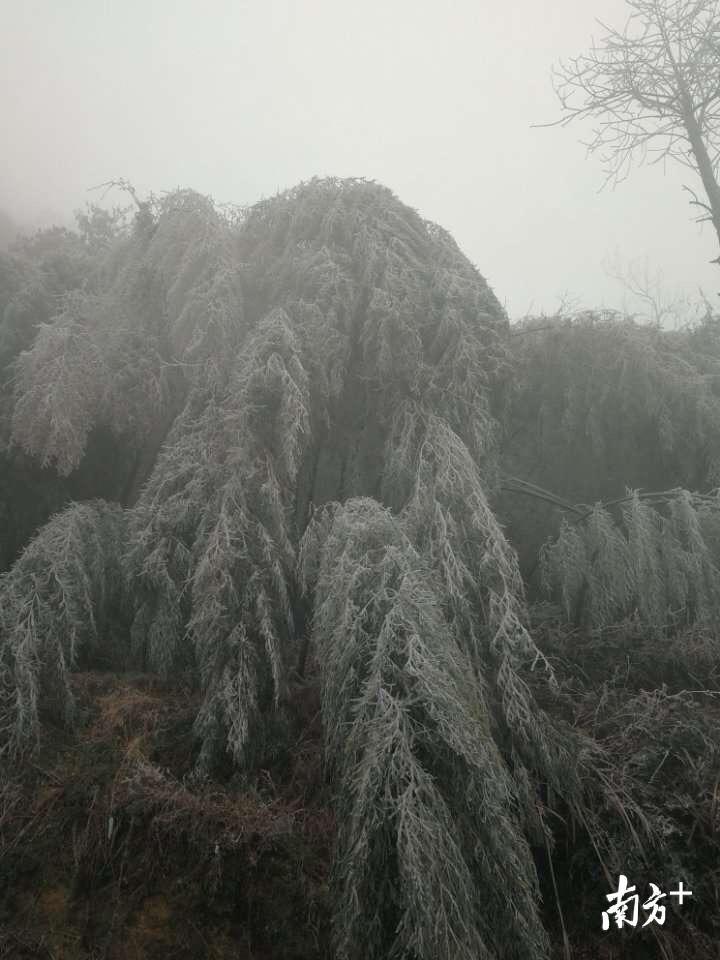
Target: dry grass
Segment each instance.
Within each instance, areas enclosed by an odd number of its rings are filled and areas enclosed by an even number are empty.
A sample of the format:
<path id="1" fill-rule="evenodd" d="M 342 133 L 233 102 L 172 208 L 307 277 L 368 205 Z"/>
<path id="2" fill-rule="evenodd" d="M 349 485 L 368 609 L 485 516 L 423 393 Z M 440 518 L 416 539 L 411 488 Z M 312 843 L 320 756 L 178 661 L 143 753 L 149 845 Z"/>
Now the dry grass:
<path id="1" fill-rule="evenodd" d="M 61 730 L 51 731 L 34 762 L 0 772 L 0 958 L 51 958 L 57 960 L 131 960 L 169 956 L 185 958 L 320 957 L 327 937 L 327 877 L 331 862 L 335 828 L 332 812 L 317 799 L 322 778 L 317 724 L 298 728 L 295 754 L 282 770 L 265 770 L 252 782 L 209 782 L 190 775 L 196 750 L 191 727 L 197 703 L 181 691 L 165 689 L 144 674 L 120 677 L 95 672 L 75 675 L 71 681 L 82 721 L 75 737 Z M 314 718 L 313 697 L 306 688 L 300 695 L 296 716 Z"/>

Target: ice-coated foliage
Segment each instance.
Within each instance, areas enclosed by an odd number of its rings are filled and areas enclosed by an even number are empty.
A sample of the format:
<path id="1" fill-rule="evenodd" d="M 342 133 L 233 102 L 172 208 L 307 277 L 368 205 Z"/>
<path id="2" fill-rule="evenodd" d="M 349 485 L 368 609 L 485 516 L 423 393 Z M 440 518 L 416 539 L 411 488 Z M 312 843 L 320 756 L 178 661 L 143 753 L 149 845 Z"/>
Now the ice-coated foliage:
<path id="1" fill-rule="evenodd" d="M 80 465 L 90 432 L 100 424 L 119 434 L 130 434 L 140 445 L 161 419 L 165 408 L 174 404 L 199 377 L 209 379 L 225 367 L 242 326 L 242 309 L 236 269 L 232 261 L 232 233 L 210 201 L 190 191 L 177 191 L 158 204 L 157 219 L 149 230 L 138 222 L 132 232 L 103 247 L 102 263 L 95 266 L 92 285 L 69 289 L 45 324 L 40 325 L 30 346 L 17 359 L 12 439 L 44 464 L 55 463 L 60 474 L 68 474 Z"/>
<path id="2" fill-rule="evenodd" d="M 207 697 L 197 725 L 209 753 L 227 744 L 239 761 L 248 746 L 256 700 L 277 702 L 284 687 L 288 644 L 292 634 L 291 597 L 295 557 L 289 521 L 300 454 L 309 432 L 307 377 L 298 355 L 298 345 L 282 309 L 269 314 L 253 334 L 240 368 L 227 385 L 225 395 L 203 401 L 194 394 L 166 444 L 155 470 L 132 515 L 132 539 L 128 559 L 138 603 L 132 630 L 135 654 L 165 677 L 190 659 L 196 662 Z"/>
<path id="3" fill-rule="evenodd" d="M 392 470 L 391 434 L 396 411 L 403 398 L 427 395 L 426 406 L 438 405 L 461 427 L 470 445 L 489 464 L 494 440 L 491 408 L 503 361 L 502 330 L 506 321 L 490 290 L 445 234 L 429 227 L 382 188 L 363 182 L 319 181 L 258 205 L 243 218 L 235 236 L 243 306 L 237 317 L 239 349 L 219 375 L 199 375 L 132 516 L 130 561 L 139 604 L 133 628 L 134 645 L 153 667 L 168 674 L 174 664 L 194 659 L 207 695 L 197 724 L 208 758 L 225 746 L 241 761 L 262 714 L 282 701 L 293 632 L 295 551 L 310 509 L 328 500 L 381 492 L 383 472 Z M 475 420 L 466 415 L 471 406 L 479 413 Z"/>
<path id="4" fill-rule="evenodd" d="M 504 450 L 508 472 L 536 482 L 577 502 L 592 502 L 621 495 L 626 486 L 659 490 L 678 485 L 698 490 L 717 482 L 720 459 L 720 394 L 717 387 L 720 367 L 716 319 L 710 318 L 693 330 L 665 331 L 608 313 L 587 312 L 571 316 L 528 320 L 514 330 L 511 340 L 514 367 L 512 401 L 509 417 L 513 432 Z"/>
<path id="5" fill-rule="evenodd" d="M 664 634 L 692 624 L 709 625 L 717 623 L 720 616 L 720 572 L 717 536 L 720 503 L 717 496 L 694 496 L 684 489 L 644 498 L 635 490 L 618 504 L 620 515 L 616 522 L 603 504 L 597 504 L 579 521 L 563 521 L 558 537 L 544 546 L 541 559 L 545 589 L 551 594 L 557 590 L 569 619 L 596 628 L 606 627 L 633 613 L 656 634 Z"/>
<path id="6" fill-rule="evenodd" d="M 12 569 L 0 577 L 0 752 L 16 756 L 26 753 L 39 741 L 41 716 L 49 716 L 61 721 L 72 715 L 73 701 L 67 677 L 81 655 L 88 661 L 116 663 L 124 658 L 112 649 L 113 619 L 122 620 L 124 581 L 121 560 L 126 544 L 125 516 L 120 508 L 99 501 L 72 505 L 44 526 L 30 543 Z"/>
<path id="7" fill-rule="evenodd" d="M 502 452 L 524 495 L 551 486 L 543 502 L 572 516 L 543 554 L 546 577 L 571 621 L 603 628 L 630 614 L 650 632 L 677 625 L 706 629 L 720 614 L 716 567 L 720 536 L 716 498 L 675 490 L 659 500 L 637 495 L 587 508 L 600 473 L 669 476 L 674 484 L 713 478 L 717 456 L 716 338 L 712 326 L 667 338 L 659 332 L 595 317 L 512 331 L 494 293 L 449 237 L 376 184 L 354 180 L 314 180 L 230 217 L 190 190 L 144 204 L 127 230 L 87 219 L 82 241 L 62 239 L 87 282 L 61 284 L 51 310 L 33 314 L 32 285 L 48 283 L 46 266 L 0 262 L 7 275 L 0 346 L 7 345 L 0 427 L 12 426 L 14 450 L 73 479 L 102 431 L 133 457 L 124 509 L 101 503 L 76 504 L 42 527 L 0 582 L 1 749 L 19 756 L 38 743 L 41 717 L 71 712 L 68 672 L 76 664 L 124 664 L 196 687 L 196 761 L 206 774 L 232 766 L 246 775 L 277 760 L 298 675 L 321 688 L 325 751 L 339 827 L 333 898 L 339 958 L 544 958 L 549 947 L 540 917 L 535 845 L 550 857 L 555 833 L 577 833 L 607 865 L 643 821 L 625 774 L 587 727 L 586 692 L 567 677 L 568 653 L 552 657 L 531 627 L 517 554 L 496 514 Z M 563 621 L 550 639 L 573 635 Z"/>
<path id="8" fill-rule="evenodd" d="M 517 803 L 512 778 L 494 740 L 482 686 L 474 682 L 471 663 L 443 612 L 442 595 L 429 564 L 414 548 L 396 517 L 373 500 L 356 498 L 337 509 L 322 548 L 316 592 L 314 638 L 322 666 L 327 759 L 338 783 L 340 830 L 336 860 L 338 956 L 352 958 L 416 957 L 420 960 L 539 956 L 545 952 L 545 935 L 537 913 L 535 872 L 529 848 L 517 826 Z"/>

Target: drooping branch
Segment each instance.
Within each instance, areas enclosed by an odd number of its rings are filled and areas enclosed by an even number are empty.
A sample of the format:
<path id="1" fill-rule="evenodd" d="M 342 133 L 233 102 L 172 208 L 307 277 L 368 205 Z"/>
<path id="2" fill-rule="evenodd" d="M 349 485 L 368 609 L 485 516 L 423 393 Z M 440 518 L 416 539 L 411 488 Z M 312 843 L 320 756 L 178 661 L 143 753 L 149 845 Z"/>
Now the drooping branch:
<path id="1" fill-rule="evenodd" d="M 355 959 L 413 955 L 422 960 L 492 957 L 540 957 L 546 953 L 545 937 L 536 917 L 534 869 L 529 849 L 513 829 L 514 786 L 493 741 L 481 689 L 472 682 L 470 664 L 443 616 L 432 573 L 390 513 L 372 500 L 354 500 L 335 511 L 321 547 L 313 631 L 323 667 L 323 705 L 328 759 L 339 780 L 340 839 L 335 871 L 338 894 L 336 937 L 341 954 Z M 511 903 L 497 893 L 509 883 L 513 890 Z M 488 922 L 495 910 L 505 919 L 502 923 Z"/>
<path id="2" fill-rule="evenodd" d="M 116 617 L 122 628 L 126 595 L 122 557 L 127 539 L 126 517 L 119 507 L 99 501 L 69 506 L 39 531 L 10 571 L 0 576 L 0 756 L 21 757 L 31 751 L 39 742 L 41 730 L 40 717 L 50 715 L 59 723 L 71 720 L 74 703 L 68 680 L 68 673 L 75 668 L 80 657 L 123 664 L 123 648 L 113 651 L 112 619 Z"/>
<path id="3" fill-rule="evenodd" d="M 717 494 L 698 498 L 682 489 L 644 497 L 635 492 L 613 504 L 622 508 L 618 522 L 613 519 L 605 505 L 596 504 L 581 523 L 572 524 L 563 519 L 559 536 L 543 546 L 541 557 L 543 581 L 548 592 L 560 594 L 568 618 L 595 628 L 606 627 L 635 611 L 653 632 L 661 636 L 683 624 L 714 624 L 720 615 L 720 559 L 716 534 L 720 504 Z"/>

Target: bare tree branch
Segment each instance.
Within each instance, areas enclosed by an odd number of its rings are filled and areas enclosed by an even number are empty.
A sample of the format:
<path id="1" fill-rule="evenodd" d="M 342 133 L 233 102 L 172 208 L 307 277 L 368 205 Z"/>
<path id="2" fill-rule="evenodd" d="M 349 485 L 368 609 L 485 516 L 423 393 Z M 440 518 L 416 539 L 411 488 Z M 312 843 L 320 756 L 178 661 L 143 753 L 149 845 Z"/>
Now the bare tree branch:
<path id="1" fill-rule="evenodd" d="M 671 159 L 694 170 L 701 179 L 707 203 L 693 194 L 692 204 L 701 206 L 705 213 L 697 222 L 712 221 L 720 244 L 720 190 L 717 179 L 720 143 L 720 0 L 626 0 L 630 13 L 622 31 L 597 20 L 604 33 L 599 42 L 592 41 L 589 51 L 555 66 L 552 72 L 553 85 L 564 114 L 557 120 L 535 126 L 565 126 L 574 120 L 595 120 L 591 138 L 583 143 L 590 153 L 598 153 L 605 169 L 605 183 L 616 184 L 627 178 L 634 164 L 654 164 Z"/>

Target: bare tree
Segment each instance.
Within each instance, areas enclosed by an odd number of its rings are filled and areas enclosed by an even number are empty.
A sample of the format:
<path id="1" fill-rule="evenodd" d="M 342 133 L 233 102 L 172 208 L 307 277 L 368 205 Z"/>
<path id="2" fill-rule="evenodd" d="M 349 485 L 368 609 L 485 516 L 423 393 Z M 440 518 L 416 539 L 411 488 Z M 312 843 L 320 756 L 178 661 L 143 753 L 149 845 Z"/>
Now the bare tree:
<path id="1" fill-rule="evenodd" d="M 671 158 L 692 169 L 701 178 L 705 199 L 700 199 L 692 187 L 684 187 L 691 195 L 690 203 L 701 209 L 697 222 L 712 221 L 720 244 L 720 187 L 716 178 L 720 156 L 720 14 L 718 0 L 626 0 L 631 12 L 625 27 L 620 31 L 598 21 L 605 32 L 599 43 L 594 41 L 589 51 L 553 68 L 553 83 L 565 115 L 553 124 L 565 126 L 574 119 L 591 118 L 598 120 L 591 140 L 585 144 L 591 152 L 597 152 L 605 165 L 608 183 L 625 180 L 634 162 L 656 163 Z"/>
<path id="2" fill-rule="evenodd" d="M 616 250 L 614 255 L 608 257 L 603 264 L 605 274 L 618 282 L 629 296 L 634 309 L 633 316 L 650 322 L 658 327 L 681 329 L 700 320 L 714 310 L 701 287 L 695 297 L 681 290 L 673 292 L 668 286 L 661 269 L 652 270 L 648 257 L 625 261 Z"/>

